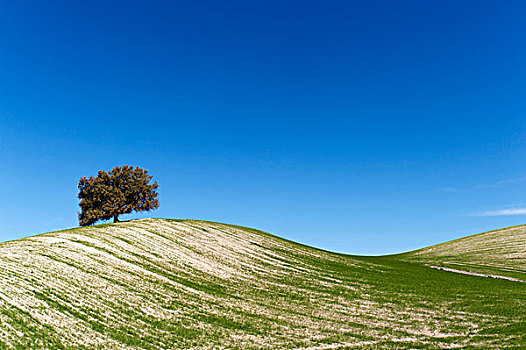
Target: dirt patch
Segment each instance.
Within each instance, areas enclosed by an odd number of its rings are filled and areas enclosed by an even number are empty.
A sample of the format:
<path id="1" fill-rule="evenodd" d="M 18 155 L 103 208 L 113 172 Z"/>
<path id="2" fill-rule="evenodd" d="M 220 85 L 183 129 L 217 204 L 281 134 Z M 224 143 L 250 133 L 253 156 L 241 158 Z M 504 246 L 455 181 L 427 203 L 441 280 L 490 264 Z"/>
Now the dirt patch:
<path id="1" fill-rule="evenodd" d="M 526 283 L 526 281 L 510 277 L 504 276 L 486 274 L 470 272 L 466 271 L 449 268 L 443 267 L 434 266 L 430 266 L 431 268 L 450 272 L 458 273 L 466 275 L 482 277 L 490 278 L 501 279 L 517 282 Z"/>

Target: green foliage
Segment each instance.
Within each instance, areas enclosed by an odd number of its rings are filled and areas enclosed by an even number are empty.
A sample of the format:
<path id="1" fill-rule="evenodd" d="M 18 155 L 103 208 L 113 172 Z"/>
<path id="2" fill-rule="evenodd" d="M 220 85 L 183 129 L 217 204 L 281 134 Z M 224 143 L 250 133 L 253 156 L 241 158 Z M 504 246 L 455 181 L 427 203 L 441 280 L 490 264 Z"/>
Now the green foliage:
<path id="1" fill-rule="evenodd" d="M 81 211 L 79 214 L 79 225 L 84 226 L 92 225 L 100 220 L 108 220 L 113 218 L 116 223 L 119 215 L 130 213 L 133 211 L 148 211 L 159 207 L 158 192 L 157 193 L 158 186 L 157 182 L 150 184 L 149 183 L 153 176 L 149 175 L 147 170 L 137 167 L 125 165 L 122 167 L 115 167 L 109 172 L 103 171 L 99 171 L 96 177 L 90 176 L 89 178 L 83 177 L 80 179 L 78 187 Z"/>

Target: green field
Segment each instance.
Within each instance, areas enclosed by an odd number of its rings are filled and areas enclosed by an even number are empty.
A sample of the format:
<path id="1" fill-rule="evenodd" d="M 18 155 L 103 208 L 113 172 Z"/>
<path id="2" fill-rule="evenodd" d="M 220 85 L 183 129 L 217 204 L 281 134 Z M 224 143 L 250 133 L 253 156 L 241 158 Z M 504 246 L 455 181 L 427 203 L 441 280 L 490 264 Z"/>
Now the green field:
<path id="1" fill-rule="evenodd" d="M 188 220 L 147 219 L 60 231 L 0 244 L 0 348 L 34 349 L 171 349 L 188 348 L 211 349 L 260 349 L 432 348 L 486 349 L 490 348 L 526 348 L 526 283 L 467 275 L 433 269 L 429 266 L 442 266 L 465 271 L 505 276 L 526 280 L 526 227 L 516 227 L 482 234 L 404 254 L 379 257 L 354 256 L 331 253 L 296 243 L 253 229 L 216 223 Z"/>

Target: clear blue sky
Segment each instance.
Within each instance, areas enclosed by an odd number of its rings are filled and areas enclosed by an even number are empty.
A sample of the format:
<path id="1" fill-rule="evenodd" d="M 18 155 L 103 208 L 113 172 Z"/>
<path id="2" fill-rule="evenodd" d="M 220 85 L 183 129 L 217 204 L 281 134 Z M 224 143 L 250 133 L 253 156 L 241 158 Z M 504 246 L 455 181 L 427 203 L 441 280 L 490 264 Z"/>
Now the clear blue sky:
<path id="1" fill-rule="evenodd" d="M 147 168 L 159 182 L 161 206 L 157 211 L 122 218 L 153 217 L 204 219 L 251 226 L 318 247 L 347 253 L 376 254 L 404 251 L 495 228 L 526 223 L 526 1 L 198 1 L 2 1 L 0 9 L 0 242 L 77 225 L 77 186 L 79 178 L 126 163 Z"/>

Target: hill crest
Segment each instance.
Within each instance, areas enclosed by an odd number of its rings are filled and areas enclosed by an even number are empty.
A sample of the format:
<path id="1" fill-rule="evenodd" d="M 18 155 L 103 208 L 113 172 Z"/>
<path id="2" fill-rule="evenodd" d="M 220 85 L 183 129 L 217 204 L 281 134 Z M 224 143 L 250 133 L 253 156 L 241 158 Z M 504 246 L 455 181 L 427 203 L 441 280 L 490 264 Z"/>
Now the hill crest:
<path id="1" fill-rule="evenodd" d="M 126 222 L 71 229 L 0 244 L 0 348 L 117 348 L 121 349 L 214 348 L 244 349 L 249 348 L 338 348 L 367 346 L 376 348 L 413 347 L 425 344 L 430 347 L 460 347 L 468 341 L 473 348 L 484 348 L 497 344 L 522 344 L 523 313 L 526 294 L 522 284 L 460 275 L 432 269 L 418 262 L 404 261 L 390 257 L 360 257 L 331 253 L 292 242 L 257 230 L 223 224 L 189 220 L 145 219 Z"/>

